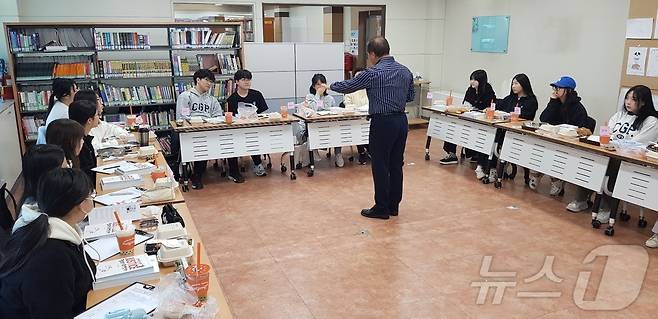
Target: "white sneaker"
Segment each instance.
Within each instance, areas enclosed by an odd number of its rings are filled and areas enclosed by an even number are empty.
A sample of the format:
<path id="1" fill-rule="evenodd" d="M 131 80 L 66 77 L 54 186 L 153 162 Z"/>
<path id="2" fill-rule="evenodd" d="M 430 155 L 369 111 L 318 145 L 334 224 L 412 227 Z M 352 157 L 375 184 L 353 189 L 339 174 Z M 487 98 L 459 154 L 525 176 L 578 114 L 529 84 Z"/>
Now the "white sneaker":
<path id="1" fill-rule="evenodd" d="M 536 190 L 539 181 L 539 177 L 534 175 L 531 175 L 528 182 L 528 187 L 532 190 Z"/>
<path id="2" fill-rule="evenodd" d="M 488 178 L 490 182 L 495 182 L 497 179 L 497 170 L 493 168 L 492 167 L 489 171 L 489 175 Z"/>
<path id="3" fill-rule="evenodd" d="M 255 165 L 254 168 L 254 172 L 256 175 L 260 177 L 268 175 L 266 170 L 262 164 L 262 163 L 258 165 Z"/>
<path id="4" fill-rule="evenodd" d="M 478 165 L 475 170 L 476 177 L 478 180 L 482 180 L 486 176 L 481 166 Z"/>
<path id="5" fill-rule="evenodd" d="M 340 168 L 342 168 L 344 165 L 344 160 L 342 154 L 341 155 L 340 153 L 335 156 L 335 165 Z"/>
<path id="6" fill-rule="evenodd" d="M 588 209 L 589 206 L 587 201 L 579 201 L 575 200 L 571 202 L 570 202 L 566 208 L 568 211 L 576 213 L 576 212 L 580 212 Z"/>
<path id="7" fill-rule="evenodd" d="M 650 238 L 645 242 L 645 246 L 649 248 L 658 248 L 658 234 L 653 234 L 651 238 Z"/>
<path id="8" fill-rule="evenodd" d="M 558 196 L 562 195 L 564 188 L 564 182 L 560 180 L 556 180 L 551 182 L 551 186 L 550 195 L 553 196 Z"/>
<path id="9" fill-rule="evenodd" d="M 606 224 L 609 223 L 610 217 L 610 210 L 603 210 L 598 212 L 597 217 L 596 219 L 602 223 L 602 224 Z"/>

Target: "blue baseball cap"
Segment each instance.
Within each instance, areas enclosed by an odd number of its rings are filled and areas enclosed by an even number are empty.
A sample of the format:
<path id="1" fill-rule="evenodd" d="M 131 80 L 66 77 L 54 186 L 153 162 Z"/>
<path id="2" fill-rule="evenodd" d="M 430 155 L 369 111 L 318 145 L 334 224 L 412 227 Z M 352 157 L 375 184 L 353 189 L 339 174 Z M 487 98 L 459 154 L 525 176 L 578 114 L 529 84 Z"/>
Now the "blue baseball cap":
<path id="1" fill-rule="evenodd" d="M 574 79 L 568 76 L 562 76 L 560 79 L 550 84 L 551 86 L 559 88 L 564 88 L 575 89 L 576 87 L 576 83 Z"/>

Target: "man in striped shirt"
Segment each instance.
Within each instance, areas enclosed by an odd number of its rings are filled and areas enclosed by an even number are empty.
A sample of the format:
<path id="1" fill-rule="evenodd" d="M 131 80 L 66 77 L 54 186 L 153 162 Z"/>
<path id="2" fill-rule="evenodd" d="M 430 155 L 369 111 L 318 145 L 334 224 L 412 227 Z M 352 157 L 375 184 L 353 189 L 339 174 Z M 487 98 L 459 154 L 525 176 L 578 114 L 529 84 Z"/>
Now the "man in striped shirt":
<path id="1" fill-rule="evenodd" d="M 372 159 L 372 171 L 375 190 L 375 205 L 371 208 L 362 210 L 361 215 L 371 218 L 387 219 L 391 216 L 397 216 L 402 195 L 403 183 L 403 159 L 408 130 L 408 126 L 405 110 L 406 103 L 414 100 L 413 76 L 409 69 L 395 61 L 393 57 L 389 55 L 390 48 L 387 40 L 382 37 L 376 37 L 367 44 L 368 62 L 372 67 L 366 69 L 350 80 L 334 83 L 329 88 L 334 91 L 345 94 L 351 93 L 362 89 L 366 89 L 369 101 L 370 132 L 369 137 L 369 149 Z"/>

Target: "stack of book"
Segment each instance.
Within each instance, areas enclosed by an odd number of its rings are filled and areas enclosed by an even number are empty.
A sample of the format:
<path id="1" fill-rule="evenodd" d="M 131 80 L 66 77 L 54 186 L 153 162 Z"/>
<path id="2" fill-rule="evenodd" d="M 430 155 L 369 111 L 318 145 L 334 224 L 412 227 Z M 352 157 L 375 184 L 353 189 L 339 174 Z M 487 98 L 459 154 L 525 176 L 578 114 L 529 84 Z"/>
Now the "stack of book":
<path id="1" fill-rule="evenodd" d="M 27 91 L 19 92 L 20 99 L 21 103 L 21 111 L 25 112 L 48 111 L 48 105 L 51 94 L 51 90 L 46 90 L 44 91 Z"/>
<path id="2" fill-rule="evenodd" d="M 156 256 L 149 256 L 145 254 L 139 255 L 101 262 L 97 265 L 96 280 L 93 284 L 93 289 L 98 290 L 121 285 L 130 284 L 134 282 L 154 280 L 158 279 L 160 275 L 159 268 Z"/>
<path id="3" fill-rule="evenodd" d="M 171 76 L 171 62 L 167 60 L 144 60 L 122 61 L 114 61 L 98 60 L 99 72 L 104 78 L 133 78 L 156 77 Z"/>
<path id="4" fill-rule="evenodd" d="M 135 186 L 141 186 L 144 181 L 142 177 L 137 173 L 133 173 L 129 174 L 121 173 L 125 175 L 105 177 L 101 178 L 100 184 L 103 190 L 111 190 L 122 189 Z M 119 167 L 117 170 L 121 169 Z"/>
<path id="5" fill-rule="evenodd" d="M 175 103 L 171 86 L 149 86 L 117 87 L 107 84 L 100 83 L 99 86 L 102 100 L 106 106 L 124 106 L 139 105 L 156 104 Z"/>
<path id="6" fill-rule="evenodd" d="M 219 100 L 223 100 L 227 98 L 235 91 L 235 87 L 234 80 L 230 79 L 231 80 L 222 80 L 218 81 L 212 85 L 210 91 L 210 95 L 215 96 Z M 190 82 L 177 82 L 174 84 L 177 96 L 183 92 L 192 88 L 193 84 Z"/>
<path id="7" fill-rule="evenodd" d="M 22 125 L 25 137 L 28 141 L 32 140 L 36 140 L 38 135 L 38 127 L 39 127 L 45 124 L 45 120 L 42 118 L 36 118 L 33 116 L 25 116 L 21 119 L 22 121 Z"/>
<path id="8" fill-rule="evenodd" d="M 170 38 L 173 49 L 200 48 L 229 48 L 236 47 L 239 42 L 239 38 L 235 31 L 214 32 L 209 28 L 184 28 L 180 29 L 170 29 Z"/>
<path id="9" fill-rule="evenodd" d="M 135 32 L 97 32 L 95 34 L 95 42 L 97 50 L 112 50 L 135 49 L 150 49 L 151 44 L 149 36 L 145 34 L 139 34 Z"/>

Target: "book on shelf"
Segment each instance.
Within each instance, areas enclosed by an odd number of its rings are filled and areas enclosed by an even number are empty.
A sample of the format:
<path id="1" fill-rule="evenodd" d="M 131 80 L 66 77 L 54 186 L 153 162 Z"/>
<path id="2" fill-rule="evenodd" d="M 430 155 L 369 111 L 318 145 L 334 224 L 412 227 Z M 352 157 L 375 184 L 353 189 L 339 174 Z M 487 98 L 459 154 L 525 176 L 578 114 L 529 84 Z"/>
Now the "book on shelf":
<path id="1" fill-rule="evenodd" d="M 38 127 L 39 127 L 45 124 L 45 119 L 41 118 L 37 118 L 33 116 L 23 116 L 21 120 L 24 133 L 26 140 L 36 140 L 38 133 Z"/>
<path id="2" fill-rule="evenodd" d="M 54 58 L 52 61 L 38 62 L 19 58 L 16 64 L 16 76 L 18 81 L 29 79 L 40 79 L 47 80 L 57 77 L 80 78 L 93 78 L 97 75 L 94 64 L 89 56 L 62 56 Z"/>
<path id="3" fill-rule="evenodd" d="M 100 183 L 103 190 L 113 190 L 126 188 L 136 186 L 141 186 L 144 181 L 142 177 L 136 172 L 134 173 L 126 174 L 118 176 L 111 176 L 102 178 Z"/>
<path id="4" fill-rule="evenodd" d="M 234 54 L 219 53 L 215 54 L 197 54 L 193 56 L 187 56 L 176 54 L 172 54 L 172 62 L 175 76 L 192 76 L 199 68 L 207 69 L 216 74 L 225 75 L 231 75 L 241 68 L 241 63 L 239 55 Z"/>
<path id="5" fill-rule="evenodd" d="M 159 268 L 156 256 L 149 256 L 145 254 L 140 255 L 131 256 L 114 260 L 110 260 L 101 262 L 97 265 L 96 280 L 93 284 L 93 289 L 98 290 L 139 281 L 157 280 L 160 277 Z"/>
<path id="6" fill-rule="evenodd" d="M 105 78 L 133 78 L 156 77 L 160 77 L 171 76 L 171 62 L 167 60 L 139 60 L 125 61 L 103 60 L 99 60 L 98 65 L 99 73 Z"/>
<path id="7" fill-rule="evenodd" d="M 51 90 L 44 90 L 42 91 L 25 91 L 19 92 L 19 94 L 21 105 L 21 111 L 26 112 L 47 111 L 48 109 L 49 100 L 51 95 Z"/>
<path id="8" fill-rule="evenodd" d="M 152 104 L 174 103 L 175 102 L 171 86 L 145 86 L 119 87 L 110 85 L 102 82 L 99 87 L 101 98 L 106 106 L 126 106 Z"/>
<path id="9" fill-rule="evenodd" d="M 139 34 L 136 32 L 103 32 L 97 31 L 95 34 L 95 45 L 98 50 L 112 50 L 135 49 L 151 49 L 150 37 L 145 34 Z"/>
<path id="10" fill-rule="evenodd" d="M 190 76 L 200 69 L 199 61 L 196 57 L 192 58 L 192 57 L 183 56 L 176 54 L 172 54 L 172 62 L 175 76 Z"/>
<path id="11" fill-rule="evenodd" d="M 169 136 L 163 136 L 161 137 L 156 137 L 157 140 L 160 145 L 162 150 L 165 155 L 169 155 L 172 153 L 171 150 L 172 149 L 171 142 L 171 137 Z"/>
<path id="12" fill-rule="evenodd" d="M 175 120 L 175 111 L 154 111 L 152 112 L 143 112 L 139 115 L 142 119 L 143 123 L 147 124 L 153 128 L 168 128 L 170 122 Z M 117 114 L 106 114 L 103 118 L 105 122 L 112 123 L 126 123 L 126 114 L 119 113 Z"/>
<path id="13" fill-rule="evenodd" d="M 9 42 L 12 53 L 23 52 L 36 52 L 40 50 L 44 50 L 50 46 L 58 46 L 66 49 L 71 48 L 92 48 L 94 44 L 90 28 L 18 28 L 9 30 Z"/>
<path id="14" fill-rule="evenodd" d="M 214 32 L 209 28 L 172 28 L 170 31 L 170 39 L 173 49 L 216 48 L 232 48 L 237 46 L 236 43 L 239 44 L 238 37 L 235 31 L 229 30 L 222 32 Z"/>
<path id="15" fill-rule="evenodd" d="M 213 84 L 210 89 L 210 95 L 211 95 L 221 100 L 228 98 L 235 90 L 235 81 L 231 79 L 225 80 L 220 80 Z M 189 89 L 193 88 L 192 82 L 175 82 L 174 85 L 177 96 Z"/>

